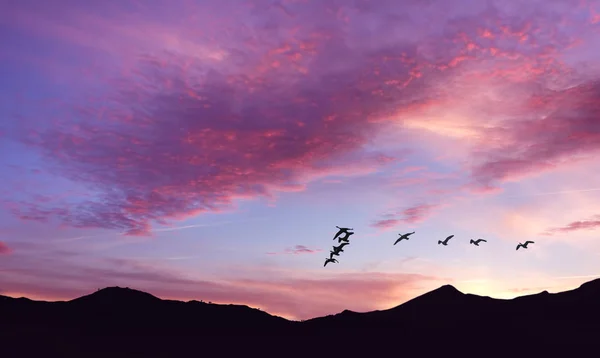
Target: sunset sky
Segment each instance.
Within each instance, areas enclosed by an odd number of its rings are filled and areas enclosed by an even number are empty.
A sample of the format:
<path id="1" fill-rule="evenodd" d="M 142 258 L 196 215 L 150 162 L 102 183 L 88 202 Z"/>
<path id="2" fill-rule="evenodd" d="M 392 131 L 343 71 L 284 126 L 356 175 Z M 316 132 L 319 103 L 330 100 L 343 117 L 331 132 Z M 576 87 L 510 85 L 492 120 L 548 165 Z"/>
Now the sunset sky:
<path id="1" fill-rule="evenodd" d="M 304 319 L 349 310 L 362 311 L 389 308 L 442 285 L 451 284 L 464 292 L 507 298 L 546 290 L 554 292 L 573 288 L 600 275 L 600 20 L 600 1 L 568 0 L 312 0 L 134 0 L 76 1 L 8 0 L 0 6 L 0 294 L 50 300 L 68 300 L 107 286 L 128 286 L 165 298 L 247 304 L 287 318 Z M 324 266 L 337 225 L 356 230 L 338 263 Z M 399 233 L 417 231 L 409 240 L 392 246 Z M 514 251 L 517 243 L 534 240 L 527 250 Z M 477 237 L 489 240 L 476 248 L 468 242 Z M 446 247 L 436 243 L 450 234 L 456 235 Z"/>

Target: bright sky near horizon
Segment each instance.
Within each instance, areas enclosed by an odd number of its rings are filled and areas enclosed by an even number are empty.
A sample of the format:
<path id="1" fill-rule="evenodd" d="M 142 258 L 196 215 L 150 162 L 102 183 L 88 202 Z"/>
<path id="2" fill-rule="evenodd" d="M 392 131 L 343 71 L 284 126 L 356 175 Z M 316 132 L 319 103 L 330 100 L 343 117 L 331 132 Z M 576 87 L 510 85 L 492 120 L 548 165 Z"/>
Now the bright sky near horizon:
<path id="1" fill-rule="evenodd" d="M 0 3 L 0 294 L 50 300 L 75 298 L 106 286 L 129 286 L 165 298 L 247 304 L 289 318 L 302 319 L 349 310 L 362 311 L 389 308 L 448 282 L 463 291 L 502 298 L 548 290 L 552 292 L 574 288 L 600 274 L 600 51 L 600 0 L 427 0 L 248 0 L 51 1 L 18 0 Z M 338 263 L 323 268 L 337 225 L 356 229 Z M 409 240 L 392 246 L 399 233 L 417 231 Z M 535 241 L 527 250 L 514 251 L 518 242 Z M 479 248 L 468 244 L 471 238 L 486 238 Z M 454 233 L 448 247 L 436 242 Z"/>

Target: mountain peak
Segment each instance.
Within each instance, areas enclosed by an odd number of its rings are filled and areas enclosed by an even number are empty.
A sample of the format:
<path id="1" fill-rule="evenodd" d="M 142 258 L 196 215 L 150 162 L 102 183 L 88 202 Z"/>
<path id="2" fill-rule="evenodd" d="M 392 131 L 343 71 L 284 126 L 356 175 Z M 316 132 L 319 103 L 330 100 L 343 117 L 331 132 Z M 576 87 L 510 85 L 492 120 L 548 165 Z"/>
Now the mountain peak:
<path id="1" fill-rule="evenodd" d="M 425 301 L 448 302 L 461 298 L 465 295 L 460 291 L 450 284 L 446 284 L 436 289 L 422 295 L 412 300 Z"/>
<path id="2" fill-rule="evenodd" d="M 142 303 L 157 302 L 162 300 L 157 297 L 145 292 L 125 287 L 113 286 L 115 287 L 107 287 L 99 290 L 91 294 L 72 300 L 72 302 L 90 302 L 106 304 L 120 304 L 127 303 L 125 304 L 133 303 L 137 304 Z"/>
<path id="3" fill-rule="evenodd" d="M 442 286 L 437 289 L 430 292 L 431 293 L 435 293 L 436 295 L 453 296 L 459 295 L 463 295 L 463 293 L 459 290 L 453 286 L 449 284 L 447 284 Z"/>
<path id="4" fill-rule="evenodd" d="M 466 295 L 460 291 L 450 284 L 446 284 L 436 289 L 423 294 L 412 299 L 404 303 L 389 310 L 380 311 L 383 312 L 393 310 L 402 309 L 408 307 L 412 307 L 415 305 L 428 305 L 432 303 L 439 303 L 454 302 L 459 299 L 460 299 Z"/>

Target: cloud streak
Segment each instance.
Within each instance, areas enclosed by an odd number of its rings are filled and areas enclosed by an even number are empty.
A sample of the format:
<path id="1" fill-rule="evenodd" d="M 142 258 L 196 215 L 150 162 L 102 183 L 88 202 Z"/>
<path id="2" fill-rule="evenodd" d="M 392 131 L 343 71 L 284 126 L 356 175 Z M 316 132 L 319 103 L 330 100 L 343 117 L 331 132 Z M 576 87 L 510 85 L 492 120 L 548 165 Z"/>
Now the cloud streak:
<path id="1" fill-rule="evenodd" d="M 586 230 L 594 230 L 600 228 L 600 215 L 596 215 L 586 220 L 572 222 L 563 227 L 559 227 L 551 228 L 545 231 L 542 235 L 549 236 L 560 234 L 569 233 L 577 231 Z"/>
<path id="2" fill-rule="evenodd" d="M 548 192 L 526 194 L 524 194 L 512 196 L 507 196 L 510 197 L 514 197 L 533 196 L 541 196 L 550 195 L 565 194 L 578 193 L 589 192 L 593 192 L 600 191 L 600 188 L 590 188 L 588 189 L 579 189 L 567 190 Z"/>
<path id="3" fill-rule="evenodd" d="M 296 245 L 292 248 L 288 248 L 286 249 L 282 252 L 269 252 L 266 254 L 271 255 L 279 255 L 283 254 L 288 255 L 290 254 L 294 255 L 307 254 L 314 254 L 322 251 L 322 249 L 313 249 L 306 247 L 308 246 L 300 245 Z"/>
<path id="4" fill-rule="evenodd" d="M 518 120 L 512 120 L 489 130 L 485 141 L 499 143 L 492 148 L 479 151 L 477 155 L 483 158 L 473 169 L 472 174 L 477 183 L 484 185 L 493 185 L 499 182 L 519 178 L 523 176 L 551 170 L 565 163 L 587 159 L 600 149 L 600 127 L 597 120 L 600 109 L 600 82 L 595 81 L 581 84 L 565 90 L 557 91 L 547 90 L 540 94 L 530 98 L 528 117 Z"/>
<path id="5" fill-rule="evenodd" d="M 390 229 L 402 223 L 409 224 L 414 224 L 421 223 L 433 214 L 434 210 L 440 207 L 440 205 L 434 204 L 420 204 L 404 209 L 398 212 L 392 213 L 384 214 L 382 219 L 375 221 L 370 225 L 373 227 L 383 229 Z"/>

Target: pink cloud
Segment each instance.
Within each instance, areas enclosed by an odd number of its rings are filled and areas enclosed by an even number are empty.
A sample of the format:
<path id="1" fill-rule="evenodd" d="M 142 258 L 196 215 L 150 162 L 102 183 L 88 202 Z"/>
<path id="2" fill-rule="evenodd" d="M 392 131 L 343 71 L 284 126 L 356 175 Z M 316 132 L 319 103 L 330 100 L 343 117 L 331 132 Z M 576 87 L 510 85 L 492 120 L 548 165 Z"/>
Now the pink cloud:
<path id="1" fill-rule="evenodd" d="M 7 244 L 1 241 L 0 242 L 0 255 L 7 255 L 12 253 L 13 251 Z"/>
<path id="2" fill-rule="evenodd" d="M 282 252 L 269 252 L 266 254 L 270 255 L 291 254 L 295 255 L 304 254 L 312 254 L 323 251 L 321 250 L 323 249 L 312 249 L 307 247 L 303 245 L 296 245 L 292 248 L 288 248 L 286 249 Z"/>
<path id="3" fill-rule="evenodd" d="M 513 180 L 527 175 L 531 175 L 550 170 L 559 166 L 589 158 L 600 150 L 600 127 L 597 120 L 600 113 L 600 84 L 596 82 L 582 84 L 563 91 L 547 91 L 530 98 L 530 112 L 523 115 L 524 119 L 507 121 L 501 126 L 490 129 L 484 142 L 498 144 L 488 149 L 483 149 L 475 155 L 482 159 L 473 168 L 472 173 L 474 184 L 489 187 L 502 181 Z M 482 149 L 486 147 L 482 142 Z"/>
<path id="4" fill-rule="evenodd" d="M 394 227 L 400 223 L 401 223 L 401 220 L 397 219 L 382 219 L 380 220 L 374 221 L 371 225 L 372 227 L 382 229 L 389 229 Z"/>
<path id="5" fill-rule="evenodd" d="M 410 18 L 408 30 L 420 35 L 409 40 L 396 16 L 423 12 L 422 3 L 381 1 L 376 4 L 337 5 L 321 2 L 302 2 L 280 8 L 259 4 L 234 9 L 214 2 L 179 7 L 177 21 L 152 21 L 161 6 L 144 6 L 135 17 L 122 9 L 99 6 L 111 17 L 64 1 L 36 10 L 12 7 L 8 23 L 33 33 L 59 39 L 64 50 L 79 49 L 82 60 L 77 70 L 86 69 L 94 86 L 72 89 L 73 94 L 48 104 L 27 106 L 42 112 L 22 114 L 5 136 L 17 138 L 43 155 L 51 171 L 90 189 L 94 197 L 75 200 L 55 198 L 49 202 L 25 198 L 11 211 L 24 220 L 55 220 L 72 227 L 116 229 L 131 235 L 148 235 L 152 223 L 161 220 L 179 220 L 193 215 L 230 209 L 238 198 L 273 197 L 275 191 L 301 191 L 309 181 L 345 172 L 352 158 L 362 158 L 371 138 L 391 123 L 433 106 L 450 105 L 457 96 L 456 91 L 443 91 L 459 79 L 470 79 L 476 84 L 506 81 L 537 92 L 542 79 L 559 77 L 570 72 L 556 56 L 577 42 L 576 33 L 585 29 L 559 6 L 536 7 L 536 17 L 524 18 L 521 11 L 532 9 L 518 3 L 505 7 L 483 4 L 473 15 L 450 18 L 443 7 L 431 9 L 439 20 L 434 28 L 421 17 Z M 573 141 L 584 143 L 581 152 L 589 153 L 597 142 L 590 119 L 596 111 L 594 90 L 581 88 L 560 101 L 555 91 L 542 91 L 539 100 L 532 99 L 522 121 L 509 121 L 486 131 L 481 143 L 484 148 L 471 168 L 474 185 L 489 188 L 503 180 L 553 167 L 576 156 Z M 370 156 L 350 173 L 368 174 L 394 159 L 385 153 Z M 513 114 L 520 107 L 496 105 L 491 111 Z M 361 23 L 374 16 L 379 24 L 366 33 Z M 542 114 L 554 112 L 542 120 L 530 121 L 532 110 Z M 577 126 L 589 126 L 567 138 L 560 135 Z M 557 23 L 575 26 L 572 33 L 560 32 Z M 450 1 L 446 6 L 464 10 L 465 4 Z M 563 113 L 552 105 L 563 102 Z M 420 214 L 411 219 L 397 219 L 416 223 Z M 409 180 L 398 185 L 420 184 Z M 105 53 L 115 56 L 103 62 Z M 159 34 L 149 41 L 147 33 Z M 550 129 L 554 135 L 540 134 Z M 280 36 L 271 35 L 276 27 Z"/>
<path id="6" fill-rule="evenodd" d="M 392 228 L 401 223 L 410 224 L 416 224 L 424 221 L 432 214 L 435 209 L 439 208 L 440 205 L 436 204 L 418 204 L 395 213 L 383 215 L 383 219 L 374 222 L 370 225 L 376 228 L 387 229 Z"/>
<path id="7" fill-rule="evenodd" d="M 53 125 L 39 129 L 38 118 L 32 117 L 22 122 L 30 126 L 22 140 L 41 151 L 55 167 L 55 173 L 94 189 L 98 197 L 81 201 L 24 202 L 13 212 L 22 219 L 43 221 L 51 218 L 68 225 L 81 228 L 95 227 L 121 230 L 130 235 L 148 235 L 151 222 L 159 220 L 176 220 L 206 212 L 218 211 L 232 206 L 236 198 L 271 197 L 274 191 L 302 191 L 304 183 L 318 177 L 345 172 L 352 157 L 369 159 L 372 167 L 385 165 L 396 159 L 384 153 L 365 157 L 362 149 L 372 134 L 386 124 L 377 119 L 406 104 L 430 101 L 436 96 L 426 90 L 425 78 L 432 80 L 441 75 L 439 70 L 430 70 L 427 76 L 414 77 L 414 68 L 421 59 L 411 42 L 383 47 L 380 51 L 365 54 L 343 47 L 338 33 L 318 33 L 308 29 L 280 47 L 271 47 L 266 53 L 250 51 L 240 53 L 244 64 L 227 72 L 211 71 L 181 54 L 175 55 L 163 53 L 140 56 L 135 69 L 129 76 L 111 80 L 105 93 L 90 93 L 79 103 L 66 103 L 61 106 L 62 116 L 51 120 Z M 346 57 L 343 71 L 333 76 L 331 58 Z M 383 66 L 388 57 L 412 56 L 412 62 L 399 62 L 393 67 Z M 406 80 L 415 77 L 407 86 L 381 86 L 382 81 L 396 79 Z M 295 53 L 312 59 L 301 64 L 295 63 Z M 447 53 L 439 48 L 439 55 Z"/>
<path id="8" fill-rule="evenodd" d="M 555 234 L 566 233 L 583 230 L 594 230 L 600 227 L 600 215 L 595 215 L 589 219 L 581 221 L 576 221 L 572 222 L 565 226 L 561 227 L 551 228 L 545 231 L 542 235 L 551 236 Z"/>
<path id="9" fill-rule="evenodd" d="M 425 219 L 431 214 L 433 210 L 437 208 L 440 205 L 422 204 L 417 205 L 404 210 L 402 214 L 404 217 L 403 221 L 407 223 L 412 224 L 421 222 Z"/>
<path id="10" fill-rule="evenodd" d="M 427 167 L 423 166 L 410 166 L 403 168 L 401 171 L 402 174 L 405 174 L 418 171 L 422 171 L 427 169 Z"/>

